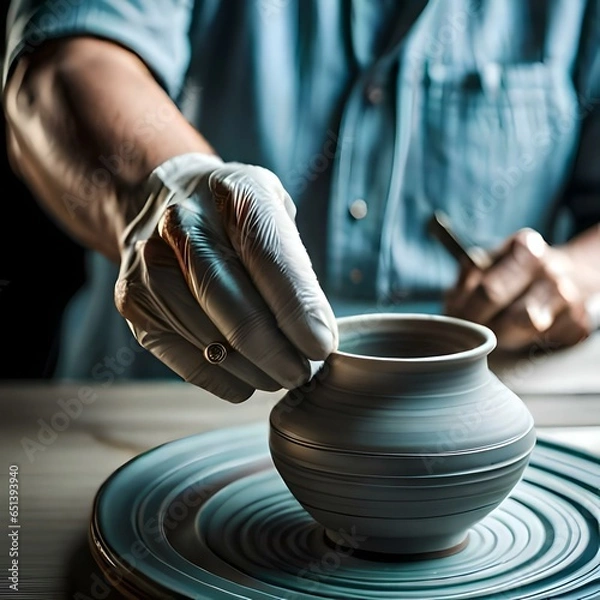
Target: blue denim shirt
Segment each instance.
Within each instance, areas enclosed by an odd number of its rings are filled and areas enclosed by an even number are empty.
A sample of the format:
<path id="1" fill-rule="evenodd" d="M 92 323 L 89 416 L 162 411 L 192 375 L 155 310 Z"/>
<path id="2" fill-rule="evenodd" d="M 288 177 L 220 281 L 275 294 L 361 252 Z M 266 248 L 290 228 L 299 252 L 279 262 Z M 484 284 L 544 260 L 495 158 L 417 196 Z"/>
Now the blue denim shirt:
<path id="1" fill-rule="evenodd" d="M 596 0 L 59 0 L 15 0 L 11 8 L 4 76 L 18 55 L 36 48 L 45 39 L 75 33 L 88 33 L 116 40 L 139 54 L 179 106 L 224 159 L 259 164 L 276 172 L 298 206 L 297 223 L 321 282 L 338 313 L 351 312 L 355 302 L 375 310 L 404 310 L 413 300 L 436 299 L 455 280 L 457 269 L 453 259 L 426 233 L 426 222 L 437 207 L 449 214 L 459 234 L 484 247 L 493 247 L 523 226 L 536 228 L 550 241 L 561 241 L 586 224 L 600 221 L 600 160 L 595 140 L 600 132 L 600 2 Z M 76 300 L 66 326 L 80 329 L 79 339 L 65 332 L 69 357 L 62 362 L 64 374 L 88 375 L 101 359 L 126 343 L 131 335 L 112 305 L 112 290 L 117 268 L 98 256 L 91 256 L 90 286 Z M 112 320 L 119 333 L 106 343 L 107 320 Z M 159 139 L 161 124 L 159 117 L 145 126 L 155 128 Z M 144 371 L 139 360 L 123 374 Z"/>

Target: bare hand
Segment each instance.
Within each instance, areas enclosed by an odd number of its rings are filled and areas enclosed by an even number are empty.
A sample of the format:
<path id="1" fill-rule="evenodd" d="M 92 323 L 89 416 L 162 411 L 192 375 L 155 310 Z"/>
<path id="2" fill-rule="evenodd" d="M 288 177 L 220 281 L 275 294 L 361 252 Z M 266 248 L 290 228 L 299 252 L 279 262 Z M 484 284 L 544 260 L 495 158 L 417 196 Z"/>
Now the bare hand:
<path id="1" fill-rule="evenodd" d="M 585 293 L 577 283 L 576 266 L 565 249 L 550 247 L 539 233 L 531 229 L 522 229 L 508 239 L 494 255 L 492 265 L 485 270 L 463 265 L 456 286 L 447 294 L 445 310 L 447 314 L 487 325 L 494 331 L 498 339 L 498 347 L 508 350 L 522 350 L 535 345 L 549 347 L 572 346 L 589 336 L 592 328 L 585 304 Z"/>

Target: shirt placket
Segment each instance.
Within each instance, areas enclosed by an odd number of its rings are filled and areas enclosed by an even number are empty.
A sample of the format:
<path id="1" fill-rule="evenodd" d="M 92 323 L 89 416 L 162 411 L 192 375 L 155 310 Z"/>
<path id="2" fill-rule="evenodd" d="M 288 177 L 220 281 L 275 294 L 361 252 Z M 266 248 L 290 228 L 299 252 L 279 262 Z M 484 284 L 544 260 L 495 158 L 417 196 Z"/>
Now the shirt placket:
<path id="1" fill-rule="evenodd" d="M 380 260 L 381 234 L 384 229 L 384 219 L 389 198 L 396 142 L 395 128 L 397 60 L 401 51 L 402 39 L 420 11 L 407 15 L 397 30 L 388 49 L 360 74 L 350 93 L 341 122 L 336 167 L 333 180 L 332 201 L 329 215 L 328 282 L 331 291 L 341 297 L 376 299 L 378 268 Z M 374 150 L 381 153 L 381 164 L 375 166 L 376 175 L 365 170 L 370 158 L 373 164 Z"/>

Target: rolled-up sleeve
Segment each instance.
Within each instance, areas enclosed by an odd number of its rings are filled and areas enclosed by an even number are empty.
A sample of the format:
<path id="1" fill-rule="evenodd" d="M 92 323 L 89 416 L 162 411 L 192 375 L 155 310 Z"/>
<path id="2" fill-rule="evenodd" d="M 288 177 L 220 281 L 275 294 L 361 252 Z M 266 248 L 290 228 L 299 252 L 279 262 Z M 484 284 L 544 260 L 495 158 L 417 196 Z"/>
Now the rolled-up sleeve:
<path id="1" fill-rule="evenodd" d="M 7 17 L 6 45 L 3 69 L 3 87 L 17 58 L 24 53 L 33 51 L 47 40 L 76 35 L 91 35 L 114 41 L 136 53 L 146 64 L 160 83 L 172 97 L 176 97 L 180 90 L 190 60 L 190 46 L 188 36 L 193 0 L 14 0 Z"/>

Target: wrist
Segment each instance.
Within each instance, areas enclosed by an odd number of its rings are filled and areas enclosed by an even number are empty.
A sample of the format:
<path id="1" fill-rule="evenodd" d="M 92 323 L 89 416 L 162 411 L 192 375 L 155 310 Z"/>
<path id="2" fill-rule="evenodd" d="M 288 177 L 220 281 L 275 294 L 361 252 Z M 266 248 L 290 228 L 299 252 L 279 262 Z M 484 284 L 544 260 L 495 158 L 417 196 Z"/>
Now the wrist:
<path id="1" fill-rule="evenodd" d="M 585 299 L 600 294 L 600 226 L 596 226 L 582 233 L 566 243 L 555 248 L 559 252 L 567 267 L 569 276 L 577 286 L 581 294 Z"/>
<path id="2" fill-rule="evenodd" d="M 590 331 L 600 329 L 600 266 L 600 227 L 597 226 L 584 232 L 570 241 L 554 249 L 559 255 L 565 266 L 566 272 L 578 291 L 586 309 Z"/>
<path id="3" fill-rule="evenodd" d="M 166 160 L 151 171 L 138 191 L 139 201 L 125 204 L 135 207 L 133 214 L 126 216 L 123 220 L 124 225 L 121 232 L 119 243 L 121 253 L 127 248 L 139 241 L 149 239 L 156 231 L 162 217 L 169 206 L 183 197 L 187 197 L 193 193 L 201 178 L 208 176 L 211 172 L 223 165 L 224 161 L 216 155 L 206 154 L 198 152 L 191 152 L 174 156 Z"/>
<path id="4" fill-rule="evenodd" d="M 208 154 L 197 152 L 190 152 L 174 156 L 166 160 L 155 168 L 150 174 L 149 179 L 158 179 L 166 187 L 174 191 L 190 193 L 199 179 L 224 164 L 223 159 L 214 154 Z"/>

